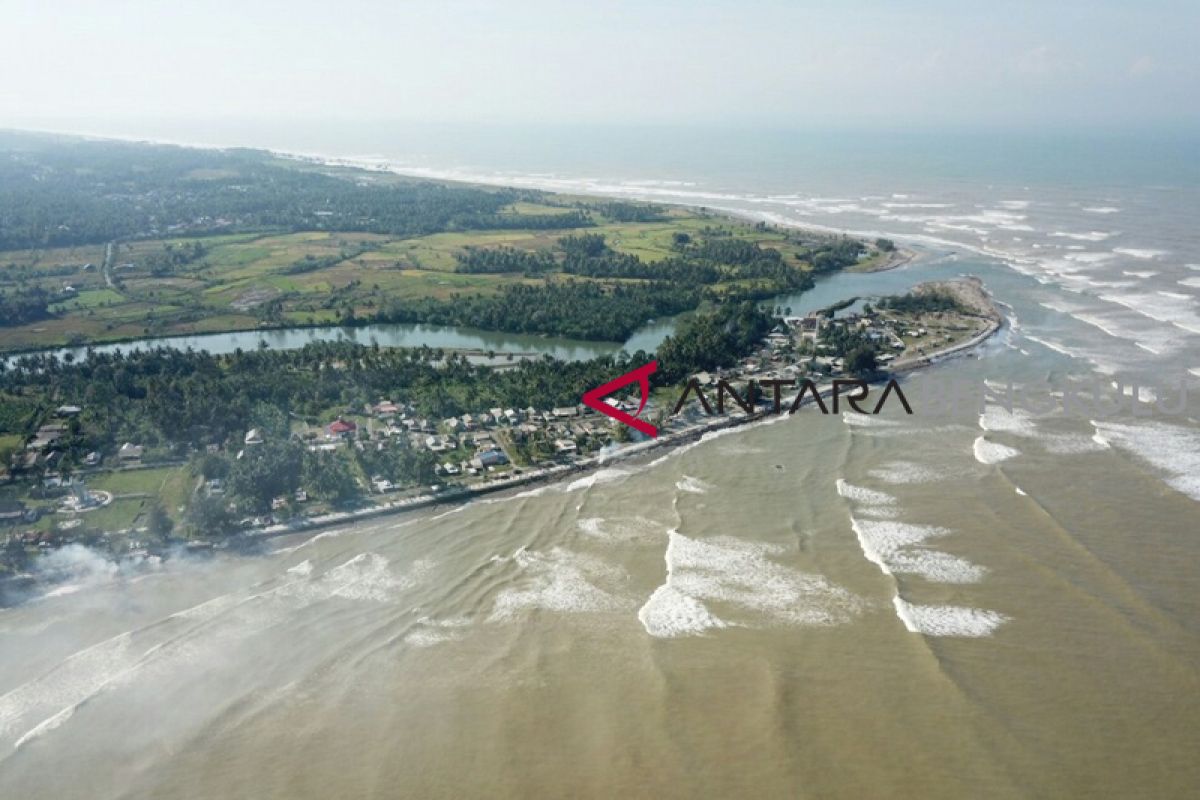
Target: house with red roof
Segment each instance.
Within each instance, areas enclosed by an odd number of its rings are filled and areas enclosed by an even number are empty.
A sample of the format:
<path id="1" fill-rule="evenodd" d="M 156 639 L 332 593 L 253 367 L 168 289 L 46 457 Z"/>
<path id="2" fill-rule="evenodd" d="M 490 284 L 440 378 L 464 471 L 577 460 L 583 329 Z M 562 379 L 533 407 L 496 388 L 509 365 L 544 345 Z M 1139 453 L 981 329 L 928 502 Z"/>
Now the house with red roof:
<path id="1" fill-rule="evenodd" d="M 339 417 L 338 419 L 328 425 L 326 429 L 327 433 L 330 438 L 347 438 L 352 435 L 357 431 L 357 426 L 354 422 L 345 420 Z"/>

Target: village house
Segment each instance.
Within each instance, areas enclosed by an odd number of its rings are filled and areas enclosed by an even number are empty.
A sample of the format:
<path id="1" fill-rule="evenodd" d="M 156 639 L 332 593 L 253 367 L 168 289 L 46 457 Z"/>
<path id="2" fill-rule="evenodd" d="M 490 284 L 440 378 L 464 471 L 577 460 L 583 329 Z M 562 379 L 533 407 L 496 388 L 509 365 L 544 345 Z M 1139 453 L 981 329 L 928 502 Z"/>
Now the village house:
<path id="1" fill-rule="evenodd" d="M 481 452 L 474 457 L 470 462 L 472 466 L 478 469 L 483 469 L 503 465 L 508 463 L 508 457 L 502 450 L 496 449 Z"/>
<path id="2" fill-rule="evenodd" d="M 143 446 L 126 442 L 118 449 L 118 458 L 123 462 L 131 462 L 138 461 L 142 458 L 144 450 Z"/>
<path id="3" fill-rule="evenodd" d="M 39 451 L 48 449 L 57 443 L 67 431 L 67 426 L 63 424 L 42 425 L 37 431 L 33 440 L 31 440 L 27 446 L 27 450 Z"/>
<path id="4" fill-rule="evenodd" d="M 400 408 L 393 401 L 385 400 L 377 404 L 374 408 L 374 412 L 377 417 L 381 419 L 386 419 L 394 416 L 400 412 Z"/>
<path id="5" fill-rule="evenodd" d="M 340 417 L 326 427 L 327 437 L 331 439 L 345 439 L 351 436 L 357 432 L 358 428 L 357 424 L 352 421 L 345 420 Z"/>

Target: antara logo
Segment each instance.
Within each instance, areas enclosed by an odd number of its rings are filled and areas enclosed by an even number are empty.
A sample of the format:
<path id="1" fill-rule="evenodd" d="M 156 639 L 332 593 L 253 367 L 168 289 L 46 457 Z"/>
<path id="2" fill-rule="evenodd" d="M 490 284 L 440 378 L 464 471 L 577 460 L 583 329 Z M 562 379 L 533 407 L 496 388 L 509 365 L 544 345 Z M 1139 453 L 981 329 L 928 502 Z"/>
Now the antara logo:
<path id="1" fill-rule="evenodd" d="M 644 365 L 585 393 L 582 398 L 583 404 L 626 425 L 650 437 L 657 437 L 657 427 L 637 418 L 645 406 L 649 398 L 649 376 L 657 370 L 658 362 L 652 361 Z M 641 396 L 640 404 L 637 413 L 631 415 L 603 401 L 605 397 L 635 381 L 639 383 Z"/>
<path id="2" fill-rule="evenodd" d="M 783 410 L 782 389 L 799 386 L 799 390 L 787 411 L 788 415 L 796 413 L 808 395 L 823 414 L 839 414 L 839 400 L 843 400 L 856 413 L 878 415 L 893 392 L 907 415 L 914 413 L 897 380 L 889 380 L 873 408 L 865 409 L 857 404 L 867 399 L 870 391 L 869 384 L 864 380 L 834 379 L 830 391 L 832 408 L 826 405 L 820 389 L 811 379 L 800 382 L 790 379 L 770 379 L 748 382 L 745 395 L 740 395 L 735 388 L 724 380 L 717 381 L 717 414 L 724 414 L 727 396 L 746 414 L 765 413 L 781 414 Z M 638 417 L 647 404 L 649 396 L 649 376 L 657 370 L 658 362 L 653 361 L 583 394 L 583 404 L 650 437 L 656 437 L 659 429 Z M 603 398 L 635 382 L 639 384 L 641 399 L 637 412 L 631 415 L 612 404 L 605 402 Z M 688 382 L 671 412 L 672 417 L 681 411 L 689 396 L 694 394 L 706 413 L 712 416 L 714 412 L 697 379 L 693 377 Z M 772 406 L 758 413 L 756 406 L 764 388 L 772 389 Z"/>

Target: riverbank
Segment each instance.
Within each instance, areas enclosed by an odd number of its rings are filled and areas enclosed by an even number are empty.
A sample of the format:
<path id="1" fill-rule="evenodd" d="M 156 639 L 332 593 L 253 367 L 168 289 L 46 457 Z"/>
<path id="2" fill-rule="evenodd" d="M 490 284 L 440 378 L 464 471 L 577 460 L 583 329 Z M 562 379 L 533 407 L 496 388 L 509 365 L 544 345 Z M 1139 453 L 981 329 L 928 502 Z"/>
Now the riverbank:
<path id="1" fill-rule="evenodd" d="M 485 496 L 557 482 L 570 476 L 585 475 L 623 461 L 631 460 L 658 450 L 671 449 L 697 441 L 710 434 L 762 421 L 775 415 L 767 410 L 754 413 L 689 421 L 654 438 L 616 448 L 569 463 L 526 471 L 521 474 L 455 490 L 421 495 L 387 504 L 344 512 L 336 512 L 306 519 L 300 524 L 293 523 L 270 526 L 254 533 L 259 538 L 297 533 L 402 512 L 419 510 L 441 505 L 467 503 Z M 1002 328 L 1004 318 L 979 279 L 972 275 L 948 281 L 929 282 L 915 287 L 914 291 L 948 291 L 986 320 L 984 327 L 964 340 L 921 356 L 894 362 L 889 372 L 878 381 L 926 367 L 973 350 Z M 818 393 L 823 400 L 832 397 L 835 385 L 831 382 L 818 385 Z M 781 398 L 780 408 L 790 408 L 797 396 L 795 392 Z M 799 406 L 805 408 L 816 404 L 815 398 L 807 395 Z"/>
<path id="2" fill-rule="evenodd" d="M 897 247 L 876 263 L 864 265 L 860 267 L 852 267 L 849 271 L 867 274 L 882 272 L 899 268 L 914 262 L 920 256 L 915 250 L 905 247 Z"/>
<path id="3" fill-rule="evenodd" d="M 675 449 L 721 431 L 765 420 L 771 413 L 761 412 L 723 417 L 677 419 L 661 427 L 661 433 L 657 438 L 606 450 L 595 455 L 527 470 L 518 475 L 495 479 L 485 479 L 477 483 L 313 516 L 299 516 L 287 522 L 249 530 L 226 545 L 237 550 L 238 544 L 253 546 L 255 542 L 279 536 L 308 533 L 335 526 L 398 513 L 468 503 L 485 496 L 519 491 L 586 475 L 619 462 L 636 459 L 652 452 Z M 987 339 L 1001 327 L 1003 318 L 978 278 L 964 278 L 951 281 L 936 281 L 916 286 L 917 293 L 938 290 L 952 292 L 960 302 L 985 321 L 982 329 L 974 332 L 967 338 L 932 352 L 892 363 L 891 374 L 902 374 L 969 351 Z M 831 397 L 833 383 L 822 380 L 818 391 L 822 398 Z M 789 409 L 795 396 L 794 391 L 785 401 Z M 806 406 L 816 401 L 807 397 Z M 728 378 L 735 381 L 740 378 L 735 374 Z"/>

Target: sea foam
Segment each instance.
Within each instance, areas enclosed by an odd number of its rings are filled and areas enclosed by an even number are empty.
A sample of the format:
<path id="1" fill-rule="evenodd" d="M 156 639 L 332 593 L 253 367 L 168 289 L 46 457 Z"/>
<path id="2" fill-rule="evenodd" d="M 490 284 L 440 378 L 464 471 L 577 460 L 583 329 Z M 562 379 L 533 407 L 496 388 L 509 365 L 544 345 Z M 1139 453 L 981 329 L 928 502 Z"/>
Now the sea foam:
<path id="1" fill-rule="evenodd" d="M 513 585 L 505 588 L 497 595 L 489 621 L 510 621 L 529 611 L 542 610 L 563 613 L 599 612 L 623 610 L 632 607 L 630 601 L 599 585 L 612 586 L 622 584 L 627 579 L 623 570 L 600 559 L 557 547 L 545 552 L 536 552 L 521 548 L 513 556 L 512 560 L 519 570 Z"/>
<path id="2" fill-rule="evenodd" d="M 897 615 L 908 631 L 928 636 L 967 637 L 983 637 L 991 635 L 999 626 L 1009 621 L 1009 617 L 994 611 L 959 606 L 939 605 L 920 605 L 907 602 L 897 595 L 892 600 Z"/>
<path id="3" fill-rule="evenodd" d="M 1165 482 L 1173 488 L 1195 500 L 1200 500 L 1200 430 L 1157 422 L 1133 424 L 1098 421 L 1093 420 L 1092 424 L 1096 430 L 1096 440 L 1105 444 L 1118 446 L 1163 471 L 1166 475 Z"/>
<path id="4" fill-rule="evenodd" d="M 936 583 L 962 584 L 978 582 L 986 573 L 985 568 L 953 555 L 923 547 L 927 540 L 947 535 L 952 532 L 945 528 L 892 521 L 870 520 L 852 517 L 851 523 L 865 557 L 886 575 L 903 574 L 914 574 Z"/>
<path id="5" fill-rule="evenodd" d="M 700 634 L 708 630 L 733 626 L 780 625 L 828 625 L 846 621 L 860 610 L 862 603 L 857 597 L 819 575 L 808 574 L 785 566 L 772 559 L 786 551 L 779 546 L 728 537 L 694 539 L 671 530 L 665 556 L 667 572 L 664 584 L 657 588 L 637 614 L 648 635 L 665 638 Z M 732 617 L 720 617 L 708 607 L 710 602 L 719 602 L 731 608 Z"/>
<path id="6" fill-rule="evenodd" d="M 997 464 L 1014 457 L 1020 455 L 1020 451 L 1005 445 L 989 441 L 984 436 L 976 437 L 973 448 L 974 456 L 979 463 L 990 465 Z"/>
<path id="7" fill-rule="evenodd" d="M 886 463 L 869 471 L 867 475 L 887 483 L 899 485 L 930 483 L 946 479 L 952 475 L 948 469 L 936 468 L 910 461 L 897 460 Z"/>

